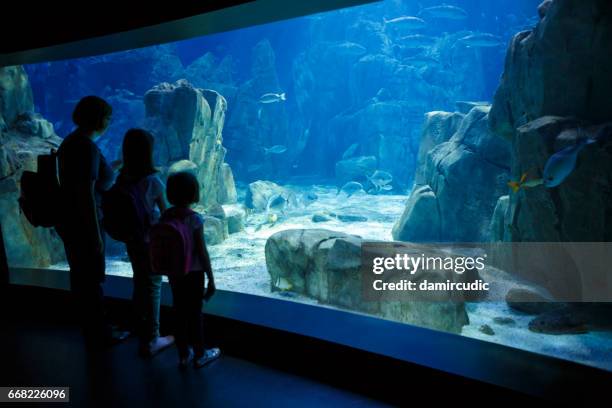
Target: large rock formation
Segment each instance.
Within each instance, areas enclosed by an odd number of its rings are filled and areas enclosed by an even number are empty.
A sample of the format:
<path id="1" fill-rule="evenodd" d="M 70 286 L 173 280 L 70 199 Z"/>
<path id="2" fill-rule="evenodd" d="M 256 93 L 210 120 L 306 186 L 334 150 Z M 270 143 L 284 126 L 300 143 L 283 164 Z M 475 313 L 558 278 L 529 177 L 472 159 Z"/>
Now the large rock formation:
<path id="1" fill-rule="evenodd" d="M 450 299 L 449 293 L 436 301 L 415 300 L 411 301 L 400 301 L 383 298 L 372 301 L 365 301 L 363 295 L 363 278 L 361 268 L 361 249 L 362 241 L 360 237 L 322 229 L 309 229 L 307 230 L 285 230 L 272 235 L 266 243 L 265 249 L 267 269 L 270 275 L 272 290 L 283 290 L 289 287 L 294 291 L 316 299 L 322 303 L 371 314 L 398 321 L 457 333 L 461 331 L 462 326 L 469 322 L 462 302 Z M 440 280 L 445 281 L 448 277 L 441 271 Z"/>
<path id="2" fill-rule="evenodd" d="M 256 44 L 252 52 L 251 78 L 238 87 L 232 108 L 228 116 L 227 127 L 225 134 L 231 163 L 236 163 L 235 169 L 241 179 L 252 180 L 262 177 L 277 177 L 290 168 L 293 145 L 292 141 L 295 137 L 294 132 L 289 132 L 289 122 L 284 101 L 264 104 L 260 102 L 260 97 L 267 93 L 282 93 L 286 91 L 282 87 L 277 73 L 275 52 L 269 40 L 265 39 Z M 290 148 L 285 152 L 271 157 L 263 150 L 275 145 L 282 145 Z"/>
<path id="3" fill-rule="evenodd" d="M 587 2 L 576 0 L 554 0 L 542 14 L 543 18 L 533 30 L 519 33 L 514 38 L 507 52 L 505 70 L 490 113 L 490 127 L 496 133 L 510 140 L 512 153 L 511 168 L 512 179 L 518 180 L 525 172 L 532 178 L 541 177 L 547 161 L 554 153 L 575 142 L 558 137 L 564 130 L 597 138 L 597 143 L 590 144 L 580 151 L 575 169 L 559 186 L 551 188 L 540 186 L 521 190 L 516 194 L 500 198 L 491 225 L 491 235 L 494 240 L 518 242 L 603 242 L 612 240 L 612 139 L 605 123 L 612 120 L 612 105 L 609 100 L 612 93 L 612 27 L 612 5 L 607 0 L 592 0 Z M 563 276 L 559 276 L 551 258 L 551 267 L 541 269 L 540 275 L 531 274 L 529 278 L 547 287 L 555 297 L 560 298 L 576 293 L 584 278 L 577 269 L 572 275 L 565 266 Z"/>
<path id="4" fill-rule="evenodd" d="M 53 126 L 39 115 L 33 113 L 34 109 L 31 90 L 26 73 L 21 66 L 0 68 L 0 221 L 9 265 L 23 267 L 47 267 L 65 258 L 61 241 L 53 229 L 41 228 L 34 228 L 20 211 L 17 200 L 19 196 L 21 175 L 24 170 L 35 171 L 37 166 L 37 155 L 48 154 L 51 148 L 57 148 L 61 141 L 53 131 Z"/>
<path id="5" fill-rule="evenodd" d="M 612 63 L 612 7 L 608 0 L 553 0 L 547 10 L 544 17 L 533 30 L 521 32 L 515 35 L 507 51 L 505 68 L 500 85 L 496 93 L 490 116 L 491 126 L 496 133 L 511 138 L 518 127 L 543 116 L 574 117 L 596 123 L 610 120 L 612 116 L 612 105 L 609 101 L 612 90 L 612 76 L 609 71 Z"/>
<path id="6" fill-rule="evenodd" d="M 415 186 L 402 216 L 393 229 L 393 239 L 405 241 L 433 241 L 478 242 L 488 239 L 490 221 L 498 198 L 507 191 L 510 154 L 509 143 L 488 130 L 488 106 L 476 106 L 466 115 L 458 113 L 433 112 L 428 115 L 422 138 L 423 142 L 423 149 L 431 148 L 426 155 L 421 150 Z M 434 147 L 430 148 L 437 141 L 443 141 Z"/>
<path id="7" fill-rule="evenodd" d="M 195 166 L 192 170 L 199 180 L 201 189 L 201 204 L 206 207 L 216 204 L 236 202 L 236 192 L 230 167 L 224 163 L 226 151 L 222 144 L 222 134 L 227 106 L 225 99 L 215 91 L 195 88 L 184 80 L 179 80 L 175 84 L 163 83 L 156 86 L 147 92 L 144 99 L 146 111 L 146 127 L 151 130 L 155 137 L 155 162 L 167 168 L 177 161 L 188 160 Z"/>

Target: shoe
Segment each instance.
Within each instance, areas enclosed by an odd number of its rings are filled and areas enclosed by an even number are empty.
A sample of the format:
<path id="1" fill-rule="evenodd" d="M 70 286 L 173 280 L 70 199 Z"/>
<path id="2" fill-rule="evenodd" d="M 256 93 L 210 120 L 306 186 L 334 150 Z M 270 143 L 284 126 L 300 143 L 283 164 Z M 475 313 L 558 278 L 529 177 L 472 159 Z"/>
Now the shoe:
<path id="1" fill-rule="evenodd" d="M 189 352 L 187 356 L 180 359 L 179 364 L 179 368 L 182 369 L 186 369 L 191 362 L 193 361 L 194 357 L 194 353 L 192 349 L 189 349 Z"/>
<path id="2" fill-rule="evenodd" d="M 194 362 L 194 367 L 196 368 L 200 368 L 209 363 L 215 360 L 220 357 L 220 349 L 218 348 L 210 348 L 212 349 L 207 349 L 202 357 L 197 358 Z"/>
<path id="3" fill-rule="evenodd" d="M 169 335 L 170 336 L 157 337 L 151 341 L 148 345 L 148 350 L 150 357 L 158 353 L 172 345 L 175 341 L 173 336 Z"/>

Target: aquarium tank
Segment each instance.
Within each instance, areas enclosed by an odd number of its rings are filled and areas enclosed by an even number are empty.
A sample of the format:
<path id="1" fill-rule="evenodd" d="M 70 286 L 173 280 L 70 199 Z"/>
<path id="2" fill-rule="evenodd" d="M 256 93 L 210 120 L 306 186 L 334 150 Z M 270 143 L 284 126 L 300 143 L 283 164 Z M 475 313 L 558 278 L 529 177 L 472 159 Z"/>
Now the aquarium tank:
<path id="1" fill-rule="evenodd" d="M 155 135 L 155 162 L 163 179 L 177 170 L 192 172 L 200 182 L 202 196 L 194 209 L 204 215 L 206 240 L 219 289 L 339 309 L 467 336 L 612 370 L 612 330 L 600 321 L 605 304 L 561 301 L 568 286 L 581 278 L 570 271 L 548 292 L 541 285 L 556 278 L 554 266 L 541 268 L 531 280 L 495 263 L 480 271 L 481 281 L 498 282 L 503 291 L 484 298 L 447 302 L 364 302 L 360 283 L 361 246 L 367 242 L 448 243 L 611 242 L 612 149 L 605 139 L 610 78 L 591 61 L 609 67 L 612 53 L 603 33 L 584 44 L 593 15 L 575 1 L 505 0 L 454 0 L 444 4 L 434 0 L 387 0 L 168 44 L 95 56 L 1 68 L 0 79 L 5 96 L 0 117 L 0 208 L 9 262 L 12 268 L 68 269 L 61 242 L 53 229 L 32 228 L 17 207 L 19 173 L 35 166 L 36 156 L 56 146 L 73 130 L 71 113 L 78 99 L 95 93 L 113 105 L 112 125 L 96 142 L 109 162 L 120 158 L 123 137 L 128 128 L 143 127 Z M 107 240 L 107 274 L 130 277 L 132 272 L 123 243 Z M 558 155 L 570 152 L 570 162 Z"/>

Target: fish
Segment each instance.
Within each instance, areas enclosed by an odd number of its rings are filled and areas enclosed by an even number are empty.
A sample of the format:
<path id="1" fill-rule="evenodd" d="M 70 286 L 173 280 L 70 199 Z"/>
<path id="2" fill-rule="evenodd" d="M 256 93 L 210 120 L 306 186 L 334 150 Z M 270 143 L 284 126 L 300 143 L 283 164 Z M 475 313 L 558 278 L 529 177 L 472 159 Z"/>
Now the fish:
<path id="1" fill-rule="evenodd" d="M 284 101 L 286 100 L 286 95 L 283 91 L 283 93 L 268 93 L 264 94 L 260 97 L 259 102 L 265 104 L 274 103 Z"/>
<path id="2" fill-rule="evenodd" d="M 393 176 L 389 173 L 385 171 L 380 170 L 376 170 L 372 175 L 367 177 L 370 182 L 374 185 L 377 192 L 383 190 L 383 187 L 388 185 L 393 180 Z"/>
<path id="3" fill-rule="evenodd" d="M 346 159 L 350 158 L 354 156 L 357 149 L 359 145 L 358 143 L 353 143 L 355 144 L 350 145 L 343 154 L 342 157 L 343 160 Z"/>
<path id="4" fill-rule="evenodd" d="M 281 154 L 287 151 L 287 147 L 283 145 L 275 145 L 273 146 L 268 148 L 264 148 L 264 152 L 266 155 L 269 154 Z"/>
<path id="5" fill-rule="evenodd" d="M 440 62 L 434 58 L 422 55 L 417 55 L 419 56 L 409 57 L 404 59 L 403 62 L 407 65 L 416 67 L 420 68 L 430 66 L 435 66 L 440 64 Z"/>
<path id="6" fill-rule="evenodd" d="M 385 26 L 390 28 L 398 32 L 419 30 L 424 28 L 428 25 L 424 20 L 418 17 L 410 16 L 403 16 L 388 20 L 384 19 Z"/>
<path id="7" fill-rule="evenodd" d="M 274 226 L 278 220 L 278 215 L 274 213 L 269 213 L 271 214 L 268 214 L 265 220 L 258 225 L 255 229 L 255 231 L 259 231 L 264 225 L 268 225 L 268 229 Z"/>
<path id="8" fill-rule="evenodd" d="M 543 183 L 548 189 L 559 185 L 571 174 L 575 167 L 577 156 L 584 147 L 589 144 L 595 143 L 596 139 L 589 137 L 582 137 L 575 145 L 569 146 L 553 154 L 546 162 L 543 173 Z"/>
<path id="9" fill-rule="evenodd" d="M 283 211 L 285 210 L 288 204 L 288 199 L 283 195 L 279 193 L 272 195 L 268 200 L 266 207 L 266 211 L 269 212 L 270 210 L 274 210 Z"/>
<path id="10" fill-rule="evenodd" d="M 463 9 L 459 7 L 445 4 L 441 5 L 425 8 L 420 13 L 429 17 L 441 19 L 458 20 L 463 20 L 468 17 L 468 13 Z"/>
<path id="11" fill-rule="evenodd" d="M 330 47 L 330 51 L 336 54 L 352 57 L 359 57 L 367 53 L 367 49 L 361 45 L 356 43 L 351 42 L 343 42 Z"/>
<path id="12" fill-rule="evenodd" d="M 528 172 L 524 172 L 520 177 L 519 181 L 510 181 L 506 184 L 512 189 L 513 193 L 517 193 L 521 188 L 532 188 L 543 184 L 543 180 L 540 178 L 536 178 L 528 180 Z"/>
<path id="13" fill-rule="evenodd" d="M 403 46 L 410 49 L 419 48 L 423 48 L 431 46 L 437 42 L 437 38 L 420 34 L 411 34 L 413 35 L 408 35 L 400 38 L 399 40 Z"/>
<path id="14" fill-rule="evenodd" d="M 338 190 L 337 195 L 341 194 L 339 192 L 343 192 L 348 196 L 346 197 L 350 197 L 354 194 L 360 191 L 364 191 L 362 184 L 358 182 L 352 181 L 345 184 Z"/>
<path id="15" fill-rule="evenodd" d="M 492 34 L 488 33 L 474 33 L 461 38 L 458 41 L 462 43 L 468 47 L 481 48 L 498 47 L 503 45 L 501 38 Z"/>

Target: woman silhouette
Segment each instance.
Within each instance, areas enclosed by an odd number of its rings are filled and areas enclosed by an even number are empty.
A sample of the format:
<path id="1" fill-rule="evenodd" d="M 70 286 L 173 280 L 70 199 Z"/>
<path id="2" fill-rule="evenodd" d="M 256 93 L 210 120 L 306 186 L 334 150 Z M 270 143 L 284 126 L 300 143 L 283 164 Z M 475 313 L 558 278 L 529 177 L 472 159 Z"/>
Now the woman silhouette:
<path id="1" fill-rule="evenodd" d="M 108 345 L 126 337 L 126 333 L 113 333 L 104 313 L 102 282 L 105 280 L 104 233 L 101 222 L 101 194 L 112 186 L 113 172 L 93 140 L 106 130 L 111 120 L 112 108 L 107 102 L 97 96 L 86 96 L 77 103 L 72 116 L 76 129 L 64 139 L 58 150 L 58 169 L 63 205 L 62 221 L 57 229 L 64 243 L 66 255 L 70 268 L 71 289 L 87 344 L 95 347 Z"/>

